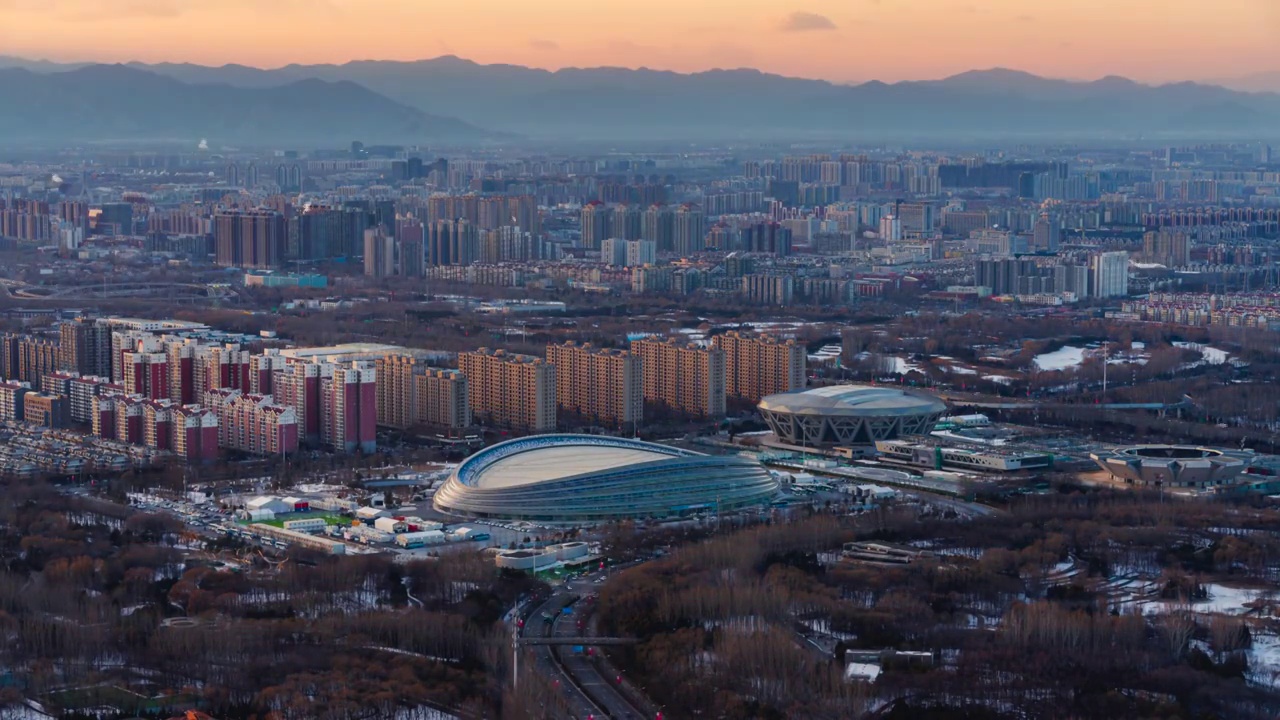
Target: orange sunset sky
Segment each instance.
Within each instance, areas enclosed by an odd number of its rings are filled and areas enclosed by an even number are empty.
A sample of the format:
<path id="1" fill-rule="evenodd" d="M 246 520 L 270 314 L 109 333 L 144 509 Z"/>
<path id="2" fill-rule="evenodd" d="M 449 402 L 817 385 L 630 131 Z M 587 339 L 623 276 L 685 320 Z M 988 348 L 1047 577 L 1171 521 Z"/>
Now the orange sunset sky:
<path id="1" fill-rule="evenodd" d="M 485 63 L 505 62 L 544 67 L 615 65 L 691 71 L 719 67 L 754 67 L 783 74 L 841 81 L 936 78 L 968 69 L 1005 66 L 1051 76 L 1089 79 L 1113 73 L 1150 81 L 1236 77 L 1280 68 L 1280 0 L 642 0 L 624 3 L 613 0 L 0 0 L 0 54 L 68 61 L 186 61 L 212 65 L 233 62 L 264 67 L 295 63 L 343 62 L 354 59 L 418 59 L 453 54 Z"/>

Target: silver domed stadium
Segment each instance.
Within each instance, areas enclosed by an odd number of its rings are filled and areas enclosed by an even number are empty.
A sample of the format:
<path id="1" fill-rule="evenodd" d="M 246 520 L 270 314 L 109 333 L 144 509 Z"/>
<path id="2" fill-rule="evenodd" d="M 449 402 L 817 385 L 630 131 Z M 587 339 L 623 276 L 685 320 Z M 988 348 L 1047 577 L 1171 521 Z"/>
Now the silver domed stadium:
<path id="1" fill-rule="evenodd" d="M 763 398 L 758 407 L 764 419 L 780 442 L 800 446 L 868 445 L 880 440 L 893 439 L 902 436 L 927 434 L 947 409 L 943 401 L 926 393 L 889 387 L 850 384 L 824 387 L 796 392 L 776 394 Z"/>
<path id="2" fill-rule="evenodd" d="M 500 443 L 480 451 L 463 461 L 434 496 L 433 504 L 437 511 L 463 517 L 512 519 L 567 523 L 633 518 L 660 518 L 684 515 L 706 510 L 729 510 L 768 503 L 778 491 L 778 481 L 755 460 L 739 455 L 709 455 L 632 439 L 588 435 L 554 434 L 521 438 Z"/>

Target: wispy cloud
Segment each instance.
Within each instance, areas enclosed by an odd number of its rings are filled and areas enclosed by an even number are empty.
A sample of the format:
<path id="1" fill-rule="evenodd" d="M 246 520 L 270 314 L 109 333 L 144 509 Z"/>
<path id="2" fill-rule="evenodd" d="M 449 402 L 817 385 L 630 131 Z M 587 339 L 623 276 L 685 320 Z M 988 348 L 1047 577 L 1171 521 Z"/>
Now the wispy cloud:
<path id="1" fill-rule="evenodd" d="M 829 31 L 837 29 L 837 25 L 828 17 L 820 14 L 803 11 L 797 11 L 792 13 L 783 20 L 779 26 L 782 31 L 791 32 Z"/>

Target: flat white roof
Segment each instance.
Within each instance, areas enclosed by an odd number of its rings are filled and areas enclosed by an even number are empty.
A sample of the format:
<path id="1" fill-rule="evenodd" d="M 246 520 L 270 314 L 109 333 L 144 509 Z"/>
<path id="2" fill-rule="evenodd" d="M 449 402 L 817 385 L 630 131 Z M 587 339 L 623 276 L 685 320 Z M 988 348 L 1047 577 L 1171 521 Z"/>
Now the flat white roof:
<path id="1" fill-rule="evenodd" d="M 510 454 L 485 467 L 476 480 L 476 488 L 493 489 L 518 487 L 593 472 L 611 469 L 634 464 L 671 459 L 671 454 L 639 449 L 588 445 L 542 447 Z"/>

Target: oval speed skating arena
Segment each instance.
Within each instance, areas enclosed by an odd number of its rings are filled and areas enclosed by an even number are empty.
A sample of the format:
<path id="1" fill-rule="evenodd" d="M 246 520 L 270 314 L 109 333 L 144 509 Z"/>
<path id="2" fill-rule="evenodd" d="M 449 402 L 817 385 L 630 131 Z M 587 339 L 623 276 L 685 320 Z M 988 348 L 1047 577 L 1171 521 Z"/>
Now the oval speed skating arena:
<path id="1" fill-rule="evenodd" d="M 440 512 L 466 517 L 516 519 L 563 523 L 618 519 L 678 516 L 704 510 L 728 510 L 770 502 L 778 489 L 778 482 L 757 461 L 741 456 L 713 456 L 636 440 L 601 436 L 558 434 L 517 439 L 493 445 L 464 460 L 435 495 L 433 505 Z"/>

